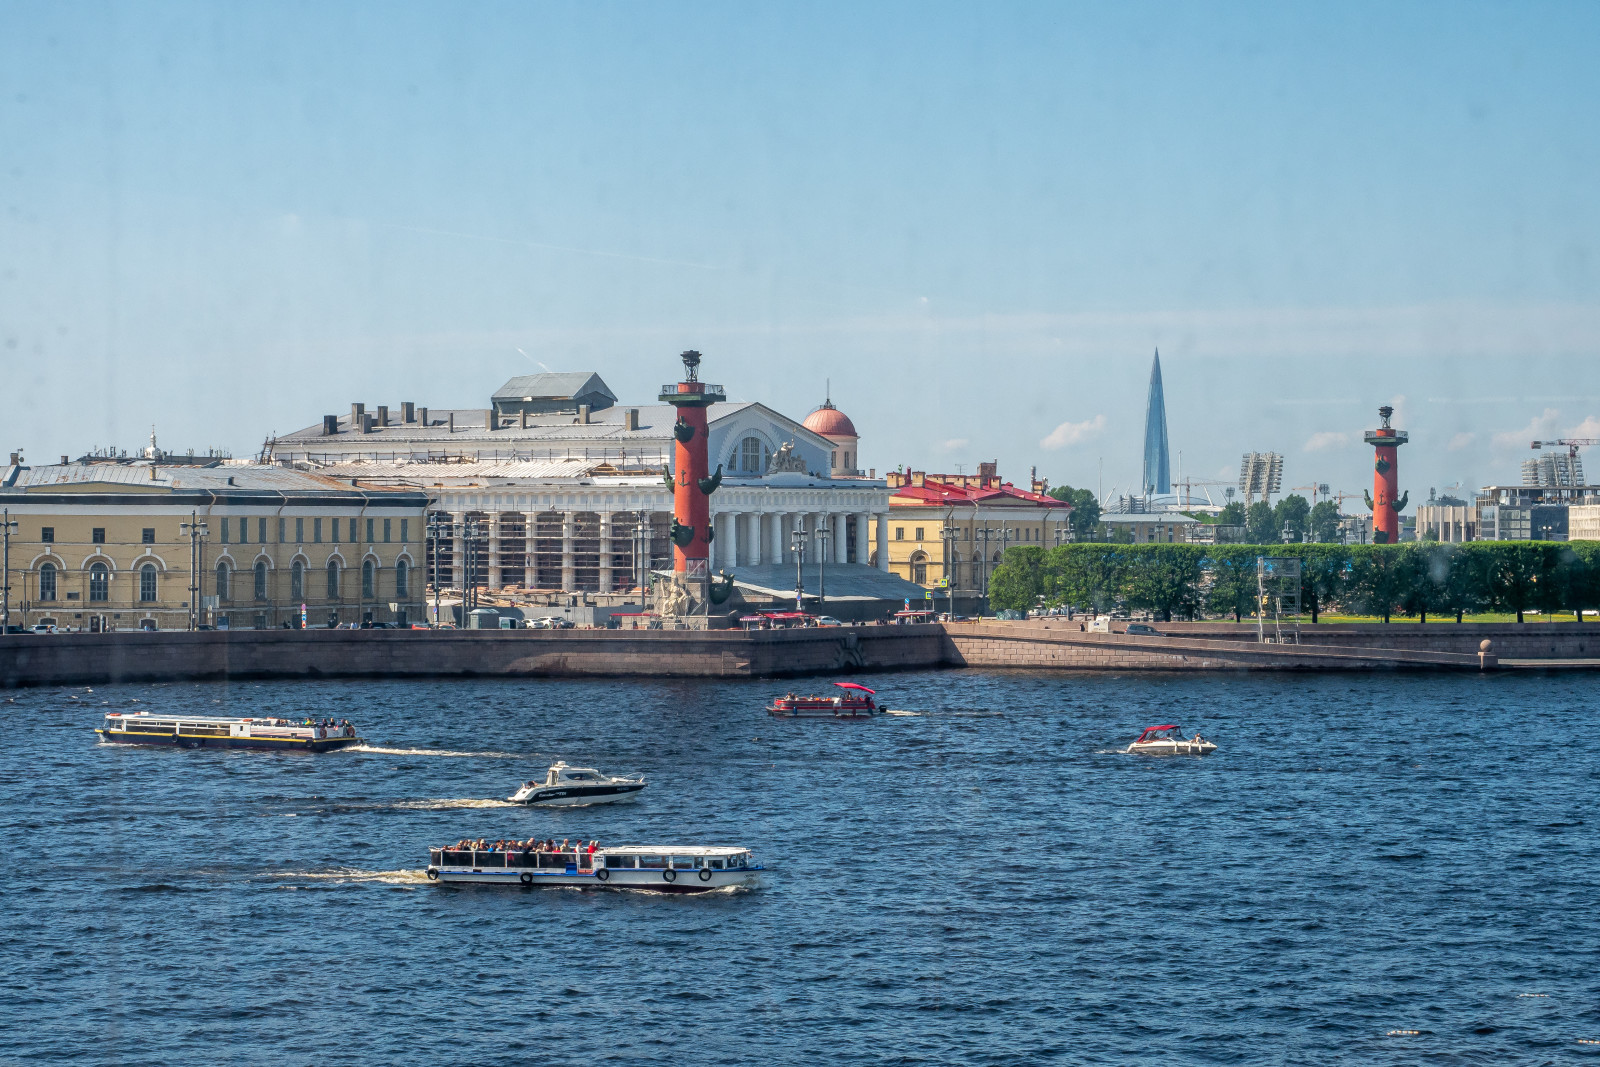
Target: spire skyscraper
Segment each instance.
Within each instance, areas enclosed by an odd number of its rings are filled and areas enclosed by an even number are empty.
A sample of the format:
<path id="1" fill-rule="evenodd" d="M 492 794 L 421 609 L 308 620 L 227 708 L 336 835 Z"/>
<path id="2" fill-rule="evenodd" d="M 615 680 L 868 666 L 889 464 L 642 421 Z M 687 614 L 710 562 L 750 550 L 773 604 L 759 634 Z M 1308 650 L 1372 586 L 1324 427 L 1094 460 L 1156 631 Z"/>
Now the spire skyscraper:
<path id="1" fill-rule="evenodd" d="M 1156 350 L 1150 378 L 1144 438 L 1143 487 L 1146 494 L 1163 495 L 1171 493 L 1170 460 L 1163 387 L 1159 359 L 1159 351 Z"/>

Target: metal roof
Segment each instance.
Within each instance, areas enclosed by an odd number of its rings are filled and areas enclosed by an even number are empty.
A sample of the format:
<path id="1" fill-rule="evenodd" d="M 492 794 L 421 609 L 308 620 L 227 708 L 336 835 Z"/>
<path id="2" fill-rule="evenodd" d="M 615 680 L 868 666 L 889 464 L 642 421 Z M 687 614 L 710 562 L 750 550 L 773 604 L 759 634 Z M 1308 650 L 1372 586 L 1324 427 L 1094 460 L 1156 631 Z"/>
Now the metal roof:
<path id="1" fill-rule="evenodd" d="M 276 438 L 276 447 L 316 453 L 318 445 L 331 446 L 330 451 L 428 451 L 470 446 L 476 448 L 492 443 L 504 449 L 558 444 L 565 441 L 670 442 L 677 411 L 668 404 L 655 404 L 624 408 L 615 406 L 592 413 L 587 424 L 570 414 L 528 415 L 526 428 L 514 423 L 492 431 L 487 427 L 488 409 L 429 409 L 429 424 L 394 422 L 385 427 L 374 426 L 370 433 L 353 432 L 349 415 L 339 416 L 339 434 L 334 437 L 325 436 L 321 423 Z M 708 409 L 708 420 L 715 423 L 752 405 L 745 402 L 714 404 Z M 626 430 L 626 411 L 638 410 L 638 430 Z M 456 425 L 452 431 L 449 424 L 452 414 Z"/>
<path id="2" fill-rule="evenodd" d="M 513 377 L 492 395 L 492 400 L 553 399 L 569 399 L 597 392 L 615 402 L 617 398 L 596 372 L 550 372 Z"/>
<path id="3" fill-rule="evenodd" d="M 352 485 L 350 479 L 268 465 L 233 465 L 203 468 L 184 466 L 155 466 L 154 477 L 149 463 L 120 464 L 96 463 L 38 466 L 21 469 L 12 489 L 24 491 L 47 491 L 53 489 L 102 485 L 119 489 L 151 489 L 163 492 L 195 490 L 219 493 L 261 491 L 289 493 L 328 492 L 391 491 L 383 487 Z"/>

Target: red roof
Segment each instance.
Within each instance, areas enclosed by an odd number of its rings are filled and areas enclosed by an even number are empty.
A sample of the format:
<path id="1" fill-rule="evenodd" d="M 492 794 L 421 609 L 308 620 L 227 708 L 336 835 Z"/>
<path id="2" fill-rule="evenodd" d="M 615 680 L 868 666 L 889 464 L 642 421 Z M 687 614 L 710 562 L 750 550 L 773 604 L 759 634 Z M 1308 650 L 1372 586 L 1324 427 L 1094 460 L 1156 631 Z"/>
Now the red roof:
<path id="1" fill-rule="evenodd" d="M 823 436 L 840 436 L 859 437 L 851 420 L 829 402 L 825 401 L 824 405 L 813 411 L 803 422 L 804 427 Z"/>
<path id="2" fill-rule="evenodd" d="M 1020 489 L 1007 482 L 997 487 L 979 488 L 941 482 L 929 479 L 921 486 L 905 485 L 891 490 L 891 505 L 895 504 L 895 498 L 907 498 L 921 504 L 997 503 L 1003 500 L 1071 510 L 1071 504 L 1049 496 Z"/>

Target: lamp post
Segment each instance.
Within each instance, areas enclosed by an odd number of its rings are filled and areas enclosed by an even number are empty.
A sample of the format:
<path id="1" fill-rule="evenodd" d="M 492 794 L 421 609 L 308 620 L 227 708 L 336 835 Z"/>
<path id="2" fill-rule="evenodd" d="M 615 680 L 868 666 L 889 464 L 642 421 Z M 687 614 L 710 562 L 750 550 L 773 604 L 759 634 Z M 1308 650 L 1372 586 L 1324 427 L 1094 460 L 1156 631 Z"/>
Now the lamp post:
<path id="1" fill-rule="evenodd" d="M 959 563 L 955 554 L 958 529 L 952 522 L 953 510 L 947 514 L 945 523 L 940 530 L 941 539 L 944 543 L 945 573 L 948 613 L 954 620 L 954 598 L 958 580 L 957 576 Z"/>
<path id="2" fill-rule="evenodd" d="M 651 568 L 649 512 L 639 512 L 639 517 L 633 532 L 633 550 L 634 568 L 638 586 L 641 592 L 641 604 L 643 602 L 648 585 Z"/>
<path id="3" fill-rule="evenodd" d="M 189 613 L 188 628 L 191 632 L 204 622 L 200 611 L 199 596 L 201 589 L 198 570 L 200 540 L 207 535 L 208 524 L 198 519 L 197 512 L 192 512 L 190 522 L 180 524 L 180 530 L 188 537 L 190 544 L 190 556 Z"/>
<path id="4" fill-rule="evenodd" d="M 3 565 L 0 565 L 0 598 L 0 636 L 9 633 L 9 621 L 10 617 L 9 596 L 10 589 L 9 578 L 9 542 L 12 530 L 18 528 L 18 522 L 9 519 L 9 509 L 4 509 L 0 514 L 0 539 L 3 539 Z"/>
<path id="5" fill-rule="evenodd" d="M 819 545 L 819 591 L 818 595 L 819 613 L 825 611 L 825 565 L 828 554 L 828 542 L 832 535 L 826 516 L 814 532 Z"/>
<path id="6" fill-rule="evenodd" d="M 440 591 L 440 572 L 439 567 L 440 543 L 442 539 L 453 535 L 453 523 L 441 518 L 439 513 L 435 513 L 430 516 L 427 532 L 431 545 L 431 555 L 433 570 L 433 590 L 434 596 L 433 625 L 436 630 L 439 625 Z"/>
<path id="7" fill-rule="evenodd" d="M 797 528 L 791 532 L 791 548 L 795 556 L 796 568 L 796 613 L 804 613 L 803 559 L 807 536 L 801 519 Z"/>

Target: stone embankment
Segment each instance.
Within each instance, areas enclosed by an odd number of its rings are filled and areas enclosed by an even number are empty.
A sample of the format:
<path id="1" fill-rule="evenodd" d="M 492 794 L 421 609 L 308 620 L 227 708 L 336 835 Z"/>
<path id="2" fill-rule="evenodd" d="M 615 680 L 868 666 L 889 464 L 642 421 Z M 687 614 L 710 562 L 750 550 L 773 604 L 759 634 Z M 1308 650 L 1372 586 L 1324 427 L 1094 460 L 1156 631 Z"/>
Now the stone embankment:
<path id="1" fill-rule="evenodd" d="M 0 636 L 0 687 L 212 679 L 498 676 L 753 677 L 945 667 L 1006 667 L 1068 670 L 1255 671 L 1484 670 L 1514 658 L 1517 666 L 1600 667 L 1600 626 L 1590 624 L 1373 625 L 1301 627 L 1299 644 L 1257 644 L 1253 628 L 1226 624 L 1162 624 L 1162 637 L 1086 633 L 1065 620 L 1044 620 L 766 631 L 410 631 L 290 630 L 31 635 Z M 1480 656 L 1479 642 L 1492 640 L 1492 652 Z"/>

